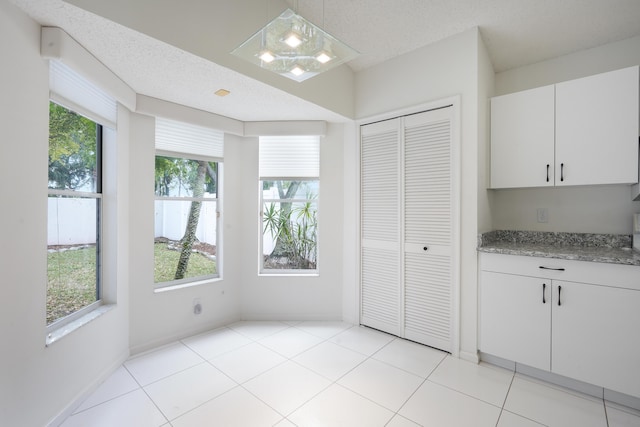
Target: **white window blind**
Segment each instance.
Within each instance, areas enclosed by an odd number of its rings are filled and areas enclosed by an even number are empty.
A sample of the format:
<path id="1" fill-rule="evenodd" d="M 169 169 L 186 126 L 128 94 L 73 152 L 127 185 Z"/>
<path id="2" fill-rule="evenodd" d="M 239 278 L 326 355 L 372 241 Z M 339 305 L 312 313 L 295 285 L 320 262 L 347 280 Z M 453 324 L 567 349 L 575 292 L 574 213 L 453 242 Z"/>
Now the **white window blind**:
<path id="1" fill-rule="evenodd" d="M 156 149 L 159 153 L 164 154 L 184 156 L 185 155 L 195 160 L 203 159 L 208 160 L 215 159 L 222 160 L 224 153 L 224 132 L 209 128 L 161 118 L 156 118 Z"/>
<path id="2" fill-rule="evenodd" d="M 259 175 L 261 179 L 296 178 L 319 178 L 320 136 L 264 136 L 259 138 Z"/>
<path id="3" fill-rule="evenodd" d="M 56 60 L 49 60 L 50 69 L 49 78 L 51 100 L 81 114 L 102 125 L 115 129 L 117 120 L 117 104 L 116 100 L 91 82 L 61 62 Z"/>

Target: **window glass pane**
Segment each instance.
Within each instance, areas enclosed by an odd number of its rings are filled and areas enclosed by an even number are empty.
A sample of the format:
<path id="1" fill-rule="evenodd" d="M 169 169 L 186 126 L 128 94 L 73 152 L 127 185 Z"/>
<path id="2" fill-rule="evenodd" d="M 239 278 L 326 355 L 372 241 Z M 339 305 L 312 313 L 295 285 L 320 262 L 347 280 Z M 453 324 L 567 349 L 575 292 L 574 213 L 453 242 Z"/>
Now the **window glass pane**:
<path id="1" fill-rule="evenodd" d="M 218 163 L 163 156 L 156 156 L 155 179 L 156 200 L 155 205 L 155 283 L 170 282 L 180 280 L 218 276 L 217 253 L 217 217 Z"/>
<path id="2" fill-rule="evenodd" d="M 50 106 L 49 153 L 49 188 L 90 192 L 95 192 L 98 187 L 98 168 L 99 154 L 97 148 L 97 127 L 96 123 L 80 115 L 52 102 Z"/>
<path id="3" fill-rule="evenodd" d="M 188 159 L 163 156 L 156 156 L 155 161 L 155 196 L 170 197 L 216 197 L 218 177 L 218 170 L 216 162 L 197 161 Z"/>
<path id="4" fill-rule="evenodd" d="M 100 223 L 101 201 L 99 192 L 101 188 L 101 126 L 83 116 L 50 101 L 48 175 L 49 189 L 59 191 L 54 195 L 51 191 L 48 198 L 48 271 L 46 317 L 48 325 L 78 311 L 100 299 Z M 75 196 L 76 192 L 89 193 L 89 195 Z"/>
<path id="5" fill-rule="evenodd" d="M 216 209 L 217 201 L 197 201 L 163 200 L 155 201 L 155 283 L 215 275 L 218 273 L 216 254 L 217 248 Z M 195 223 L 191 224 L 189 220 L 194 209 L 200 211 Z M 185 236 L 193 231 L 194 237 L 191 244 Z"/>
<path id="6" fill-rule="evenodd" d="M 263 270 L 315 270 L 317 266 L 317 211 L 318 181 L 262 181 L 263 194 L 262 213 L 263 236 L 262 241 Z"/>
<path id="7" fill-rule="evenodd" d="M 99 299 L 98 283 L 97 243 L 96 239 L 100 208 L 100 199 L 73 197 L 48 197 L 48 250 L 47 321 L 48 325 L 91 304 Z"/>

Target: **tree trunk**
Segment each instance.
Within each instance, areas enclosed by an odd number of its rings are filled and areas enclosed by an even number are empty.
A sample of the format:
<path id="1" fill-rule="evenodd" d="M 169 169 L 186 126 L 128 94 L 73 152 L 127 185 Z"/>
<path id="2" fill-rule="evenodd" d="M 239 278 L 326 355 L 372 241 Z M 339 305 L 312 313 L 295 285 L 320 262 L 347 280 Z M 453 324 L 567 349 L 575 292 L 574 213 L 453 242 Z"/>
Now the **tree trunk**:
<path id="1" fill-rule="evenodd" d="M 196 231 L 199 220 L 202 202 L 193 200 L 191 203 L 189 215 L 184 235 L 181 241 L 182 248 L 174 279 L 175 280 L 183 279 L 186 273 L 194 242 L 196 238 Z M 197 173 L 193 189 L 193 198 L 201 198 L 204 194 L 204 187 L 205 175 L 207 171 L 207 161 L 198 161 Z"/>
<path id="2" fill-rule="evenodd" d="M 291 231 L 289 228 L 289 223 L 288 219 L 290 218 L 292 206 L 290 202 L 280 202 L 280 211 L 279 216 L 281 227 L 285 227 L 287 229 L 282 230 L 276 241 L 276 243 L 270 255 L 272 257 L 287 257 L 291 255 L 285 246 L 284 240 L 287 239 Z M 285 194 L 281 181 L 276 181 L 280 199 L 289 199 L 295 196 L 301 183 L 300 181 L 292 181 Z"/>

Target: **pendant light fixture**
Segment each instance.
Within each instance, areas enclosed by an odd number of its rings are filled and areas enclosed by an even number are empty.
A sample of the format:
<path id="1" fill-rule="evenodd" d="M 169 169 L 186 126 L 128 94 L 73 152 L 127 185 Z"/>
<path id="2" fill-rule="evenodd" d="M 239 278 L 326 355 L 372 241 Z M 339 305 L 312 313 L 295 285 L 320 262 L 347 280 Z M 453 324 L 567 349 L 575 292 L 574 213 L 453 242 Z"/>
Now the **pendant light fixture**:
<path id="1" fill-rule="evenodd" d="M 286 9 L 282 14 L 274 19 L 230 53 L 262 67 L 296 81 L 301 82 L 357 57 L 359 53 L 290 9 Z"/>

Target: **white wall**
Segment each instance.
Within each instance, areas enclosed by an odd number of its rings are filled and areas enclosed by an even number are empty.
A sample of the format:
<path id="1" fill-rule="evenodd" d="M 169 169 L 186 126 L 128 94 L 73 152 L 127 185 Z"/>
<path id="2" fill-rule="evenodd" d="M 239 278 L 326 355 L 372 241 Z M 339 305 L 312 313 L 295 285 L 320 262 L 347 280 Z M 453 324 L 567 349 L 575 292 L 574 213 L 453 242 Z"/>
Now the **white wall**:
<path id="1" fill-rule="evenodd" d="M 0 0 L 0 56 L 5 59 L 0 70 L 0 124 L 1 131 L 0 154 L 3 165 L 0 169 L 0 192 L 3 198 L 3 207 L 0 211 L 0 235 L 3 243 L 0 247 L 0 288 L 2 292 L 0 307 L 0 332 L 3 342 L 0 346 L 0 419 L 4 426 L 43 426 L 56 417 L 72 402 L 91 388 L 128 355 L 128 301 L 126 277 L 118 277 L 119 283 L 110 297 L 118 296 L 116 308 L 45 348 L 45 313 L 47 273 L 47 184 L 48 128 L 48 65 L 40 56 L 40 27 L 9 2 Z M 109 243 L 112 249 L 122 249 L 126 253 L 126 217 L 121 224 L 123 233 L 115 230 Z M 122 203 L 126 205 L 126 194 L 112 194 L 106 196 L 118 206 L 111 213 L 118 214 Z M 127 140 L 118 140 L 118 149 L 127 144 Z M 5 204 L 20 208 L 4 209 Z M 120 161 L 121 153 L 112 154 Z M 121 266 L 126 273 L 126 262 Z"/>
<path id="2" fill-rule="evenodd" d="M 227 265 L 227 261 L 232 262 L 236 228 L 230 226 L 236 216 L 232 199 L 230 204 L 226 197 L 233 199 L 235 189 L 234 176 L 223 176 L 222 203 L 224 230 L 222 234 L 219 263 L 223 266 L 222 279 L 184 288 L 154 293 L 154 198 L 155 118 L 139 114 L 131 114 L 131 148 L 130 153 L 131 175 L 137 178 L 129 183 L 132 201 L 130 212 L 132 234 L 131 247 L 131 277 L 130 346 L 133 354 L 174 340 L 229 323 L 238 319 L 238 282 L 234 279 L 235 271 Z M 234 146 L 225 140 L 224 174 L 233 171 L 239 158 Z M 198 315 L 193 314 L 193 300 L 198 298 L 202 306 L 202 313 Z"/>
<path id="3" fill-rule="evenodd" d="M 632 213 L 640 211 L 640 202 L 631 202 L 630 187 L 625 185 L 606 186 L 507 190 L 491 190 L 493 197 L 491 205 L 494 229 L 513 229 L 522 230 L 630 234 L 632 230 Z M 640 36 L 636 37 L 500 73 L 496 74 L 496 95 L 505 94 L 640 64 Z M 547 208 L 549 213 L 549 223 L 536 223 L 536 208 Z"/>
<path id="4" fill-rule="evenodd" d="M 460 94 L 461 98 L 461 226 L 461 308 L 461 332 L 460 341 L 461 355 L 466 358 L 476 359 L 476 332 L 477 326 L 476 311 L 466 309 L 476 307 L 477 281 L 477 266 L 476 245 L 478 226 L 478 77 L 478 40 L 480 36 L 476 28 L 404 55 L 356 74 L 356 118 L 364 118 Z"/>
<path id="5" fill-rule="evenodd" d="M 243 319 L 279 319 L 283 320 L 342 319 L 343 201 L 343 146 L 344 126 L 340 124 L 329 124 L 326 135 L 320 141 L 320 180 L 318 222 L 318 276 L 288 276 L 258 275 L 259 234 L 260 230 L 258 170 L 258 138 L 244 138 L 239 144 L 242 154 L 242 164 L 238 164 L 237 180 L 234 184 L 243 198 L 239 201 L 242 207 L 240 214 L 244 230 L 241 237 L 241 250 L 236 254 L 240 267 L 240 281 L 242 285 L 241 314 Z"/>
<path id="6" fill-rule="evenodd" d="M 342 316 L 344 321 L 354 324 L 359 324 L 359 288 L 358 284 L 359 272 L 359 232 L 358 228 L 360 223 L 358 202 L 359 192 L 360 157 L 357 139 L 359 130 L 355 123 L 344 124 L 343 143 L 343 204 L 344 208 L 343 215 L 343 291 Z"/>
<path id="7" fill-rule="evenodd" d="M 492 230 L 492 219 L 491 204 L 493 192 L 487 190 L 490 182 L 490 100 L 495 90 L 495 74 L 486 47 L 483 42 L 482 38 L 478 37 L 478 44 L 478 159 L 478 232 L 481 233 Z"/>

